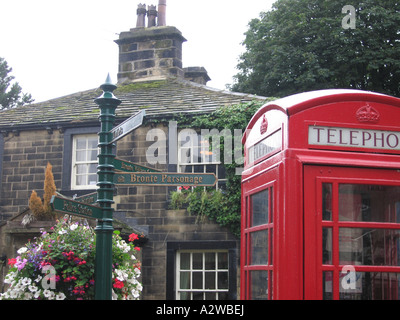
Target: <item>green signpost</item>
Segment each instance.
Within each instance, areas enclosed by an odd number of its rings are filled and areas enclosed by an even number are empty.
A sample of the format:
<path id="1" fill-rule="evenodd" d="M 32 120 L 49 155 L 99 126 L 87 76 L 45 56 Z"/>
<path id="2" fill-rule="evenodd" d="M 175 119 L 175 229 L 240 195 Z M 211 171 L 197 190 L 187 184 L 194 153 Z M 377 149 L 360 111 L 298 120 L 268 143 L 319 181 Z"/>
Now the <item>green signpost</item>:
<path id="1" fill-rule="evenodd" d="M 97 201 L 101 208 L 102 212 L 101 216 L 98 218 L 95 230 L 96 236 L 95 287 L 95 300 L 112 300 L 112 245 L 113 223 L 113 207 L 112 209 L 114 190 L 113 176 L 114 174 L 114 160 L 113 145 L 111 142 L 113 138 L 112 130 L 115 122 L 115 110 L 122 102 L 114 96 L 113 92 L 117 87 L 112 83 L 109 74 L 105 83 L 100 87 L 103 91 L 103 95 L 94 100 L 100 109 L 100 114 L 99 119 L 101 124 L 101 128 L 99 134 L 99 147 L 100 151 L 98 157 L 98 176 L 97 191 L 98 197 Z"/>
<path id="2" fill-rule="evenodd" d="M 112 286 L 112 261 L 113 205 L 114 188 L 115 184 L 122 185 L 182 186 L 214 186 L 217 181 L 216 174 L 164 173 L 154 169 L 138 165 L 131 162 L 115 158 L 113 149 L 114 143 L 141 125 L 145 114 L 144 109 L 114 128 L 115 116 L 115 110 L 122 102 L 113 95 L 113 91 L 118 87 L 112 84 L 109 75 L 106 81 L 101 87 L 103 94 L 94 101 L 100 107 L 100 114 L 99 118 L 101 125 L 99 136 L 98 174 L 98 188 L 96 194 L 91 194 L 80 197 L 76 201 L 54 196 L 52 202 L 53 209 L 64 213 L 97 219 L 97 225 L 95 229 L 96 239 L 95 284 L 95 300 L 111 300 Z M 92 204 L 97 201 L 97 205 Z"/>
<path id="3" fill-rule="evenodd" d="M 159 170 L 154 169 L 143 166 L 127 161 L 115 158 L 114 160 L 114 164 L 115 170 L 119 171 L 128 172 L 159 172 Z"/>
<path id="4" fill-rule="evenodd" d="M 96 205 L 97 203 L 97 199 L 98 197 L 97 192 L 92 193 L 88 194 L 78 197 L 77 197 L 73 200 L 77 201 L 92 205 Z"/>
<path id="5" fill-rule="evenodd" d="M 53 210 L 59 213 L 66 214 L 83 217 L 83 218 L 96 219 L 100 218 L 102 215 L 102 210 L 100 207 L 91 205 L 85 203 L 72 200 L 56 196 L 53 196 L 50 202 L 50 204 Z"/>
<path id="6" fill-rule="evenodd" d="M 210 173 L 197 174 L 195 173 L 168 173 L 158 172 L 154 173 L 146 172 L 136 173 L 116 173 L 114 176 L 114 183 L 121 185 L 140 185 L 163 186 L 215 186 L 217 179 L 214 173 Z"/>

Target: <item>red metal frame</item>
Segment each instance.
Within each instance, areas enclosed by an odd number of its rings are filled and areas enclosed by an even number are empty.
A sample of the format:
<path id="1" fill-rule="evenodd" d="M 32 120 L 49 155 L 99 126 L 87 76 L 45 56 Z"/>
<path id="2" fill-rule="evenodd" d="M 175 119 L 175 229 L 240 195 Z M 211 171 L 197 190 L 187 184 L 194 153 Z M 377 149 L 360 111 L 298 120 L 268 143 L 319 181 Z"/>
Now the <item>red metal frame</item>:
<path id="1" fill-rule="evenodd" d="M 241 299 L 250 299 L 248 270 L 270 270 L 273 274 L 272 287 L 269 291 L 273 299 L 320 299 L 322 295 L 322 277 L 311 276 L 335 268 L 322 264 L 322 253 L 317 244 L 321 242 L 322 227 L 333 227 L 333 237 L 337 239 L 338 226 L 352 226 L 351 222 L 330 222 L 310 219 L 315 211 L 322 207 L 322 191 L 320 187 L 323 181 L 332 181 L 337 184 L 337 179 L 341 179 L 340 167 L 347 172 L 345 168 L 359 168 L 365 174 L 367 182 L 378 181 L 382 171 L 376 169 L 400 169 L 399 150 L 382 150 L 363 148 L 347 148 L 335 145 L 322 146 L 310 145 L 308 136 L 309 126 L 318 125 L 332 127 L 372 130 L 387 130 L 399 133 L 400 99 L 379 94 L 354 90 L 325 90 L 296 95 L 266 104 L 251 118 L 243 139 L 245 150 L 245 170 L 242 177 L 242 228 L 241 251 Z M 251 195 L 268 186 L 273 186 L 273 264 L 269 266 L 252 266 L 247 264 L 251 253 L 249 246 L 248 236 L 251 231 L 248 222 L 251 212 L 249 201 Z M 282 145 L 277 149 L 260 157 L 254 163 L 248 164 L 249 151 L 252 146 L 272 135 L 277 129 L 282 131 Z M 378 112 L 379 119 L 371 117 L 371 122 L 366 122 L 356 116 L 366 106 Z M 329 167 L 340 174 L 324 176 L 308 169 L 324 171 Z M 400 272 L 399 267 L 383 266 L 379 270 Z M 357 270 L 377 270 L 375 266 L 357 266 Z M 394 175 L 389 174 L 386 178 L 394 183 Z M 339 273 L 335 271 L 334 276 L 337 283 Z M 333 210 L 337 210 L 337 203 L 333 203 Z M 384 227 L 377 224 L 372 224 L 375 228 Z M 393 224 L 392 228 L 399 229 L 399 225 Z M 338 248 L 334 249 L 334 255 L 338 254 Z"/>

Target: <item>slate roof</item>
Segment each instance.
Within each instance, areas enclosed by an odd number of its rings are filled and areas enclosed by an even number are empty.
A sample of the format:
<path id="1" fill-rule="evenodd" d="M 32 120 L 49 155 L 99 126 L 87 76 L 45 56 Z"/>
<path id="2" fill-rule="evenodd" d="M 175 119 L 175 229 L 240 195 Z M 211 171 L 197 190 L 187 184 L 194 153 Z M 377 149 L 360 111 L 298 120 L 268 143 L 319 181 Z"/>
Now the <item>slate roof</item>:
<path id="1" fill-rule="evenodd" d="M 222 106 L 231 105 L 248 102 L 253 100 L 264 101 L 264 97 L 219 90 L 184 80 L 175 78 L 169 79 L 138 82 L 120 86 L 114 91 L 114 95 L 123 102 L 116 110 L 117 119 L 128 118 L 142 109 L 146 109 L 146 117 L 166 116 L 179 113 L 196 113 L 211 112 Z M 0 131 L 29 128 L 62 125 L 76 125 L 89 122 L 98 122 L 99 109 L 93 100 L 102 94 L 102 90 L 97 88 L 34 104 L 23 106 L 0 112 Z"/>

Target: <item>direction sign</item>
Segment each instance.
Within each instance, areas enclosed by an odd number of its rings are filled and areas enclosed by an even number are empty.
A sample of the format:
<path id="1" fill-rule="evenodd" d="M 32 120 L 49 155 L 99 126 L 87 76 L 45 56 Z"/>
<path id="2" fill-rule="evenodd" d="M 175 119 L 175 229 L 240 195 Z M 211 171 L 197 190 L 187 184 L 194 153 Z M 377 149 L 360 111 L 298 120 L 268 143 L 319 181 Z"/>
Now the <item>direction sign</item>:
<path id="1" fill-rule="evenodd" d="M 159 172 L 159 170 L 154 169 L 143 166 L 127 161 L 116 158 L 114 160 L 114 164 L 115 170 L 126 172 Z"/>
<path id="2" fill-rule="evenodd" d="M 115 173 L 114 178 L 114 183 L 121 185 L 140 185 L 163 186 L 213 186 L 217 183 L 217 179 L 214 173 L 198 173 L 200 174 L 192 173 L 167 173 L 157 172 L 155 173 L 145 172 L 143 173 Z"/>
<path id="3" fill-rule="evenodd" d="M 102 209 L 99 207 L 68 199 L 60 197 L 53 196 L 50 202 L 51 208 L 55 211 L 60 213 L 83 217 L 86 218 L 98 219 L 102 218 Z"/>
<path id="4" fill-rule="evenodd" d="M 112 135 L 112 139 L 110 143 L 110 144 L 117 141 L 131 132 L 140 126 L 142 125 L 143 119 L 145 115 L 145 110 L 141 110 L 136 114 L 126 120 L 111 130 Z"/>
<path id="5" fill-rule="evenodd" d="M 96 192 L 92 193 L 80 196 L 75 198 L 74 200 L 79 202 L 92 205 L 96 205 L 97 200 L 98 196 L 98 194 L 99 193 Z"/>

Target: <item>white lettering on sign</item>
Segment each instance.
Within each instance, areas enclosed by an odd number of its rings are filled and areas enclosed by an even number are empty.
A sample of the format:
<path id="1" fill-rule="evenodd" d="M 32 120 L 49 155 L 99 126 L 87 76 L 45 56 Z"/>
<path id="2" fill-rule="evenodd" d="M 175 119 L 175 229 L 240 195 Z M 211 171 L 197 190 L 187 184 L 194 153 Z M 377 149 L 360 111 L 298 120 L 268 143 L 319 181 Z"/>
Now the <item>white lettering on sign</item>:
<path id="1" fill-rule="evenodd" d="M 282 147 L 282 132 L 280 128 L 279 130 L 252 146 L 248 149 L 248 163 L 250 164 L 277 150 L 280 150 Z"/>
<path id="2" fill-rule="evenodd" d="M 386 131 L 351 128 L 332 127 L 320 126 L 309 126 L 308 141 L 309 145 L 326 146 L 330 146 L 350 148 L 380 149 L 385 150 L 400 150 L 400 132 L 394 131 Z"/>

